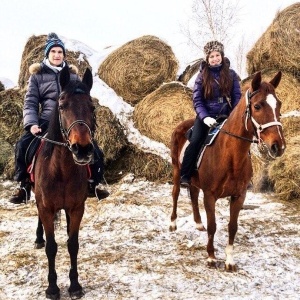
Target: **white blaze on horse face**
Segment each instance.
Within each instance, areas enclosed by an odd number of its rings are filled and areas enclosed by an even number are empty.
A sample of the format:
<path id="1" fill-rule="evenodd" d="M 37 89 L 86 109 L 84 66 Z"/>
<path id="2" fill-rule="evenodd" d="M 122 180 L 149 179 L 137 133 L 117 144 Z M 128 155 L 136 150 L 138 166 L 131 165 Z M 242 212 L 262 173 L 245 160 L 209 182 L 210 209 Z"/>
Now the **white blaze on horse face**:
<path id="1" fill-rule="evenodd" d="M 274 121 L 278 121 L 276 117 L 276 114 L 275 113 L 277 100 L 276 99 L 272 94 L 269 94 L 266 99 L 266 102 L 269 104 L 273 111 L 274 117 Z"/>
<path id="2" fill-rule="evenodd" d="M 271 94 L 269 94 L 266 99 L 266 102 L 269 104 L 273 111 L 274 117 L 274 121 L 278 121 L 277 116 L 276 118 L 276 113 L 275 113 L 277 101 L 275 97 Z M 279 127 L 278 125 L 277 127 L 279 136 L 281 137 L 281 140 L 283 140 L 283 138 L 280 132 Z M 282 149 L 284 149 L 284 143 L 282 146 Z"/>

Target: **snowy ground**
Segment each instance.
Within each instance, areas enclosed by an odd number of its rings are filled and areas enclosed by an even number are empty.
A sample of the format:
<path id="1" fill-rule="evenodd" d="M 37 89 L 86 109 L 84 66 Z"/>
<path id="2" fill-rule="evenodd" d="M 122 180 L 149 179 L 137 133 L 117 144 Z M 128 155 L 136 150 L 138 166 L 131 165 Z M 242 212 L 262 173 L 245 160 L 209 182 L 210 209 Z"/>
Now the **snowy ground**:
<path id="1" fill-rule="evenodd" d="M 94 199 L 88 199 L 80 233 L 79 268 L 80 281 L 86 293 L 83 299 L 242 299 L 300 299 L 300 265 L 299 206 L 289 203 L 278 202 L 271 197 L 248 192 L 245 207 L 241 212 L 235 246 L 235 259 L 239 270 L 235 273 L 224 272 L 225 247 L 227 242 L 228 200 L 223 198 L 217 202 L 217 232 L 215 240 L 216 253 L 219 260 L 219 268 L 210 270 L 206 265 L 206 232 L 200 232 L 196 230 L 192 219 L 190 202 L 185 190 L 181 191 L 178 212 L 178 230 L 174 234 L 168 231 L 172 203 L 171 196 L 171 186 L 167 184 L 156 184 L 141 180 L 136 180 L 132 183 L 124 181 L 111 186 L 111 196 L 101 202 Z M 0 186 L 0 299 L 45 299 L 45 290 L 47 286 L 47 262 L 44 249 L 34 249 L 35 232 L 37 221 L 37 213 L 33 197 L 27 205 L 14 205 L 9 203 L 8 199 L 14 186 L 12 182 L 4 181 Z M 66 223 L 63 213 L 55 233 L 58 246 L 57 264 L 58 284 L 61 290 L 61 299 L 69 299 L 67 290 L 69 286 L 68 272 L 69 266 L 69 258 L 66 246 Z M 201 217 L 206 225 L 206 219 L 200 196 Z"/>

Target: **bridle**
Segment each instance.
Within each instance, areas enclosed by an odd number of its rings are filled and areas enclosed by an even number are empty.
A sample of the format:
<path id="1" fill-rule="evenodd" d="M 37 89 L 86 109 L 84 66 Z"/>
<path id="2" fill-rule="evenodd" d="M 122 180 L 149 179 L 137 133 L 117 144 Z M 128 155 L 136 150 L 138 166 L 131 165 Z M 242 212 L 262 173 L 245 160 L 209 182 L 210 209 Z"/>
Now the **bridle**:
<path id="1" fill-rule="evenodd" d="M 58 106 L 59 125 L 62 135 L 66 142 L 60 142 L 50 139 L 46 138 L 47 134 L 45 136 L 35 135 L 38 138 L 54 144 L 66 147 L 72 152 L 71 145 L 69 138 L 70 133 L 73 127 L 77 125 L 77 124 L 86 126 L 88 128 L 89 134 L 91 137 L 91 142 L 93 139 L 93 132 L 88 124 L 83 120 L 76 120 L 70 124 L 70 126 L 66 129 L 63 127 L 62 122 L 61 114 L 60 110 L 60 106 Z M 81 89 L 77 88 L 75 91 L 75 94 L 86 94 L 86 92 Z M 63 90 L 60 94 L 57 101 L 58 101 L 66 94 Z"/>
<path id="2" fill-rule="evenodd" d="M 246 109 L 243 115 L 245 116 L 245 128 L 248 132 L 248 120 L 250 119 L 253 126 L 256 130 L 255 131 L 255 138 L 251 139 L 237 135 L 227 131 L 227 130 L 221 128 L 220 131 L 221 131 L 229 135 L 240 139 L 245 140 L 251 143 L 257 143 L 259 144 L 263 141 L 260 137 L 260 133 L 265 129 L 272 126 L 281 126 L 282 128 L 282 123 L 278 121 L 275 121 L 269 122 L 265 124 L 259 124 L 251 114 L 250 104 L 251 98 L 259 92 L 259 90 L 257 90 L 252 92 L 251 93 L 249 88 L 245 93 Z"/>

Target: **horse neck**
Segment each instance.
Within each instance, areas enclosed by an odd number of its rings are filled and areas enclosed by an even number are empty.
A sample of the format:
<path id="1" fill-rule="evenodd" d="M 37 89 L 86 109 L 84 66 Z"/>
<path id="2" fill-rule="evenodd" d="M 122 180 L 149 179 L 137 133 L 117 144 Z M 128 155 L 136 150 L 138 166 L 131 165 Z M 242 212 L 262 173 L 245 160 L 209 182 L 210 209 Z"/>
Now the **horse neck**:
<path id="1" fill-rule="evenodd" d="M 249 125 L 247 130 L 245 123 L 246 114 L 245 116 L 246 106 L 246 102 L 244 97 L 243 97 L 235 108 L 230 115 L 227 121 L 223 127 L 223 129 L 234 135 L 239 137 L 235 137 L 228 135 L 226 137 L 230 139 L 230 143 L 234 143 L 238 145 L 239 152 L 240 150 L 249 151 L 251 144 L 252 143 L 248 141 L 253 139 L 253 127 Z"/>

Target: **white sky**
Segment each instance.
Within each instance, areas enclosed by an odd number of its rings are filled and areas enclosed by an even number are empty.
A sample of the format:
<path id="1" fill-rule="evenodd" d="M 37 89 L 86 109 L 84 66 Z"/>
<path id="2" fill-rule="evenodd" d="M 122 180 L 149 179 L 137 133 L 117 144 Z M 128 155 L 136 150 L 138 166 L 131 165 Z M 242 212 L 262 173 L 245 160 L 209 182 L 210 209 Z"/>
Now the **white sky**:
<path id="1" fill-rule="evenodd" d="M 111 0 L 107 1 L 89 0 L 80 1 L 76 0 L 53 0 L 49 1 L 33 0 L 20 1 L 16 0 L 1 0 L 0 32 L 0 77 L 5 77 L 17 83 L 20 68 L 21 56 L 28 38 L 32 35 L 48 34 L 53 31 L 62 36 L 80 41 L 97 51 L 109 46 L 121 45 L 131 40 L 147 34 L 155 35 L 168 43 L 181 63 L 186 64 L 199 57 L 189 57 L 190 52 L 186 45 L 186 39 L 180 30 L 180 24 L 186 24 L 188 19 L 191 15 L 190 11 L 193 0 Z M 255 42 L 271 23 L 277 11 L 282 9 L 298 1 L 286 0 L 239 0 L 242 7 L 241 15 L 242 19 L 237 28 L 237 36 L 244 35 L 250 43 Z"/>

